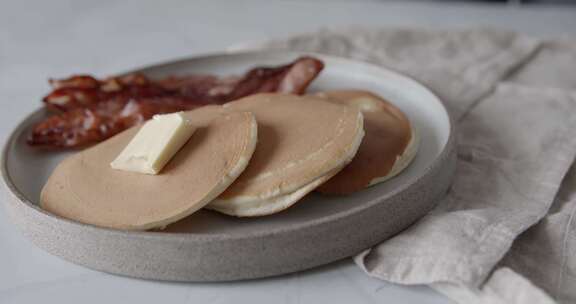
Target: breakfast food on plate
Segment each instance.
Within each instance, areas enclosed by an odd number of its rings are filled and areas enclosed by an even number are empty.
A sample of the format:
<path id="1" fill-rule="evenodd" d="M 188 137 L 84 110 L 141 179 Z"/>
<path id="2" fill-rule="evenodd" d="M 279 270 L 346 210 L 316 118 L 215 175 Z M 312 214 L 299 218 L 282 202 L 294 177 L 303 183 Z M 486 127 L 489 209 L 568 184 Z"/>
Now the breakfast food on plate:
<path id="1" fill-rule="evenodd" d="M 255 153 L 243 174 L 222 194 L 206 207 L 227 214 L 237 216 L 258 216 L 276 213 L 287 208 L 335 174 L 351 161 L 359 147 L 364 134 L 362 113 L 356 108 L 337 104 L 318 97 L 281 94 L 256 94 L 224 105 L 225 111 L 248 111 L 254 114 L 258 122 L 259 141 Z"/>
<path id="2" fill-rule="evenodd" d="M 50 81 L 54 89 L 44 100 L 47 110 L 58 113 L 35 125 L 29 140 L 30 145 L 61 148 L 78 147 L 104 141 L 64 159 L 51 175 L 41 192 L 40 203 L 43 208 L 55 214 L 85 223 L 118 229 L 139 230 L 162 228 L 203 208 L 238 217 L 251 217 L 275 214 L 293 205 L 314 190 L 327 194 L 348 194 L 387 180 L 405 169 L 415 156 L 418 146 L 417 132 L 408 119 L 397 107 L 371 92 L 359 90 L 336 90 L 300 96 L 323 68 L 323 62 L 311 57 L 301 57 L 290 64 L 278 67 L 254 68 L 243 76 L 221 78 L 203 75 L 174 76 L 154 80 L 137 73 L 99 80 L 89 76 L 75 76 L 67 79 Z"/>
<path id="3" fill-rule="evenodd" d="M 323 64 L 320 60 L 310 57 L 301 57 L 289 64 L 277 67 L 259 67 L 251 70 L 241 77 L 229 77 L 221 78 L 203 75 L 175 76 L 154 80 L 137 73 L 100 80 L 85 75 L 75 76 L 62 80 L 50 80 L 53 91 L 43 99 L 48 110 L 57 113 L 36 124 L 28 138 L 29 145 L 56 148 L 80 147 L 99 142 L 150 118 L 155 114 L 159 114 L 190 110 L 199 106 L 210 104 L 220 104 L 259 92 L 273 92 L 302 94 L 323 68 Z"/>
<path id="4" fill-rule="evenodd" d="M 225 190 L 243 171 L 251 158 L 257 142 L 257 124 L 253 114 L 246 112 L 239 112 L 222 113 L 220 106 L 207 106 L 184 114 L 196 130 L 187 143 L 173 157 L 159 175 L 150 175 L 116 170 L 110 167 L 110 162 L 118 156 L 137 132 L 140 127 L 135 127 L 113 137 L 108 140 L 69 157 L 59 164 L 48 180 L 41 193 L 40 203 L 43 208 L 55 214 L 82 222 L 107 227 L 132 230 L 144 230 L 154 228 L 160 228 L 187 216 L 206 205 Z"/>
<path id="5" fill-rule="evenodd" d="M 410 164 L 416 154 L 418 147 L 418 137 L 416 131 L 402 111 L 384 99 L 368 91 L 354 90 L 336 90 L 316 94 L 317 96 L 325 98 L 335 103 L 347 105 L 358 109 L 364 114 L 364 127 L 366 134 L 354 159 L 341 171 L 317 189 L 320 193 L 333 194 L 345 194 L 359 191 L 367 187 L 384 181 L 398 174 Z"/>

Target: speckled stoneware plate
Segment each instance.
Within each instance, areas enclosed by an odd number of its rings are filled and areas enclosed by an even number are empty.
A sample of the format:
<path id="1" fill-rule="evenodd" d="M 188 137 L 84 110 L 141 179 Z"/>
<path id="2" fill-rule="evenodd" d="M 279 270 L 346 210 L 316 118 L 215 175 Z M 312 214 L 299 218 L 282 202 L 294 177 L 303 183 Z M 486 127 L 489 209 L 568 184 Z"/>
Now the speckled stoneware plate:
<path id="1" fill-rule="evenodd" d="M 310 195 L 288 210 L 275 215 L 259 218 L 238 219 L 207 211 L 199 212 L 161 232 L 131 232 L 100 228 L 61 218 L 39 208 L 38 203 L 40 190 L 57 163 L 70 153 L 38 151 L 27 146 L 25 142 L 26 135 L 33 124 L 46 116 L 43 110 L 38 110 L 23 120 L 13 132 L 5 146 L 1 165 L 3 181 L 8 193 L 7 208 L 11 217 L 25 235 L 41 248 L 66 260 L 94 269 L 111 273 L 149 279 L 185 281 L 214 281 L 256 278 L 283 274 L 302 270 L 351 256 L 389 238 L 407 227 L 428 212 L 449 187 L 455 166 L 454 131 L 448 114 L 440 101 L 427 89 L 413 80 L 392 71 L 352 60 L 314 54 L 325 62 L 326 68 L 310 87 L 310 91 L 343 88 L 367 89 L 386 97 L 403 110 L 419 130 L 421 138 L 420 149 L 413 163 L 400 175 L 386 182 L 348 196 L 332 196 Z M 258 65 L 286 63 L 303 54 L 283 52 L 245 52 L 203 56 L 146 67 L 139 70 L 152 77 L 190 73 L 235 74 Z"/>

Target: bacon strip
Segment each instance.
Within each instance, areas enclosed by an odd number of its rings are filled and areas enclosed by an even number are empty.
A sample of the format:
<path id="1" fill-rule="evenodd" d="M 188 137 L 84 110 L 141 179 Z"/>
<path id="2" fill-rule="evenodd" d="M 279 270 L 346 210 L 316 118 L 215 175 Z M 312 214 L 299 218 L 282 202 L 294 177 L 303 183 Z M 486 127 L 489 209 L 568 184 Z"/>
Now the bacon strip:
<path id="1" fill-rule="evenodd" d="M 99 80 L 87 75 L 80 75 L 62 80 L 49 80 L 54 90 L 43 99 L 47 108 L 60 113 L 49 117 L 35 126 L 28 139 L 29 145 L 57 148 L 65 148 L 80 147 L 98 142 L 108 138 L 157 114 L 189 110 L 199 106 L 210 104 L 222 104 L 252 94 L 264 92 L 274 92 L 302 94 L 323 68 L 323 64 L 320 60 L 310 57 L 302 57 L 289 64 L 278 67 L 261 67 L 252 69 L 242 77 L 234 77 L 218 78 L 213 76 L 195 75 L 167 78 L 153 81 L 140 74 L 136 74 Z"/>
<path id="2" fill-rule="evenodd" d="M 43 100 L 47 108 L 55 112 L 63 112 L 79 108 L 89 107 L 103 101 L 121 98 L 142 98 L 168 96 L 173 94 L 160 85 L 152 82 L 142 74 L 135 73 L 124 76 L 108 78 L 104 80 L 100 80 L 88 75 L 76 75 L 66 79 L 60 80 L 49 79 L 49 82 L 54 89 L 51 93 L 46 96 Z"/>

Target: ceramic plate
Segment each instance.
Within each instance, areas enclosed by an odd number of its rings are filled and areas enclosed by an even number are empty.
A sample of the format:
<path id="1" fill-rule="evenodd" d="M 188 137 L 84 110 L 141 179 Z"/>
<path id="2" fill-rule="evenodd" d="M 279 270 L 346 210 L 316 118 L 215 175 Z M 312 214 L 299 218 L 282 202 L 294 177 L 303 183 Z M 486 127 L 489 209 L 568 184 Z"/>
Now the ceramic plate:
<path id="1" fill-rule="evenodd" d="M 111 273 L 148 279 L 190 281 L 214 281 L 246 279 L 277 275 L 303 270 L 354 255 L 393 236 L 427 213 L 448 188 L 454 171 L 455 156 L 452 124 L 446 110 L 438 99 L 427 89 L 413 80 L 387 69 L 352 60 L 316 54 L 311 54 L 325 61 L 326 68 L 314 82 L 308 91 L 351 88 L 366 89 L 382 95 L 404 111 L 419 131 L 421 139 L 419 152 L 411 165 L 398 176 L 386 182 L 349 196 L 332 196 L 310 195 L 286 211 L 267 217 L 242 219 L 225 216 L 209 211 L 201 211 L 159 232 L 130 232 L 101 228 L 64 219 L 38 208 L 39 192 L 53 169 L 69 153 L 40 151 L 26 145 L 25 138 L 32 125 L 46 116 L 43 110 L 38 110 L 23 120 L 13 132 L 5 146 L 1 165 L 4 184 L 10 194 L 7 206 L 12 219 L 37 246 L 61 258 L 94 269 Z M 266 51 L 221 54 L 198 57 L 145 67 L 138 70 L 152 77 L 193 73 L 206 73 L 224 75 L 239 74 L 254 66 L 284 64 L 304 54 L 298 53 Z"/>

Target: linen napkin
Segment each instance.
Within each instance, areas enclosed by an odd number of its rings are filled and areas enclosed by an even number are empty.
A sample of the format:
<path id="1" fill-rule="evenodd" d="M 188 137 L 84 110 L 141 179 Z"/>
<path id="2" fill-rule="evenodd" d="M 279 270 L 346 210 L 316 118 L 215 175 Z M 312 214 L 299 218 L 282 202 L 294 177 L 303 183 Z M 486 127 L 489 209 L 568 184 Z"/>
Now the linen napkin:
<path id="1" fill-rule="evenodd" d="M 454 31 L 405 28 L 349 28 L 327 30 L 251 45 L 250 48 L 275 48 L 317 52 L 353 58 L 394 69 L 415 78 L 433 90 L 443 101 L 457 122 L 458 136 L 458 162 L 455 182 L 447 195 L 430 214 L 398 235 L 356 256 L 354 260 L 368 275 L 387 281 L 403 284 L 428 284 L 460 303 L 576 303 L 576 219 L 576 172 L 562 182 L 576 154 L 576 42 L 570 40 L 542 41 L 515 33 L 493 29 L 477 29 Z"/>

